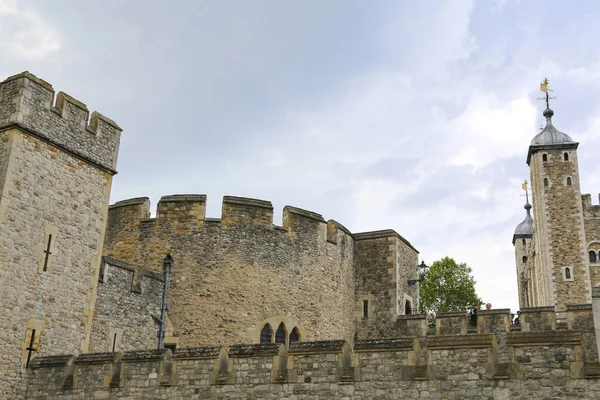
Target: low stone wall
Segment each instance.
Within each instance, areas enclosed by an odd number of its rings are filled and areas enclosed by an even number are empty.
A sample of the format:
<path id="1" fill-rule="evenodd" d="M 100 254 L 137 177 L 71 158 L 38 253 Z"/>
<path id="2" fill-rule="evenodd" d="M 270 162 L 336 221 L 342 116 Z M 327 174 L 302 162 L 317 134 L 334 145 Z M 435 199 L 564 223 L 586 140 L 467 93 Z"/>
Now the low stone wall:
<path id="1" fill-rule="evenodd" d="M 569 329 L 538 331 L 513 331 L 507 321 L 508 309 L 479 313 L 477 333 L 459 334 L 442 334 L 356 341 L 352 346 L 343 341 L 296 342 L 287 347 L 276 344 L 259 344 L 177 349 L 173 354 L 168 350 L 159 350 L 117 353 L 85 354 L 76 358 L 68 356 L 42 357 L 34 359 L 28 374 L 28 398 L 43 399 L 162 398 L 193 399 L 389 399 L 396 398 L 417 399 L 426 398 L 449 399 L 594 399 L 600 397 L 600 366 L 597 361 L 597 350 L 593 348 L 588 324 L 592 315 L 590 307 L 574 306 L 569 309 Z M 437 322 L 447 331 L 461 330 L 464 325 L 460 315 L 448 315 Z M 536 309 L 528 309 L 528 313 L 535 314 Z"/>

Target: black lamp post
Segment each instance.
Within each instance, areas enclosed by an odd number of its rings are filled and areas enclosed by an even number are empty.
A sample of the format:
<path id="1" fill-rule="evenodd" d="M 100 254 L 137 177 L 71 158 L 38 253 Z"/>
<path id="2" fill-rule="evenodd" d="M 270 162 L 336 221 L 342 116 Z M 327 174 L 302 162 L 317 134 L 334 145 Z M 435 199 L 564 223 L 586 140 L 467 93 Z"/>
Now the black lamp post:
<path id="1" fill-rule="evenodd" d="M 158 336 L 158 349 L 162 349 L 165 335 L 165 320 L 167 308 L 167 300 L 169 284 L 169 276 L 172 271 L 172 267 L 174 263 L 173 259 L 170 254 L 167 254 L 163 260 L 164 282 L 164 286 L 162 302 L 161 309 L 160 326 Z"/>
<path id="2" fill-rule="evenodd" d="M 426 277 L 429 266 L 424 263 L 424 261 L 421 261 L 421 264 L 417 266 L 419 279 L 416 279 L 408 280 L 408 285 L 411 286 L 423 281 Z"/>

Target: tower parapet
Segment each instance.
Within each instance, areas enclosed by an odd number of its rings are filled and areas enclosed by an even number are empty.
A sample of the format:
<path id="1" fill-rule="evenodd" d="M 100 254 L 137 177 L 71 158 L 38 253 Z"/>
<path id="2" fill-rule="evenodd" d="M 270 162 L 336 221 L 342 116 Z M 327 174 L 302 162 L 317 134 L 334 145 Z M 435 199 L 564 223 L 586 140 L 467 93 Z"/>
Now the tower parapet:
<path id="1" fill-rule="evenodd" d="M 55 101 L 55 92 L 52 85 L 30 73 L 28 71 L 12 76 L 0 83 L 0 130 L 5 130 L 16 127 L 39 139 L 46 141 L 94 165 L 115 174 L 121 129 L 114 121 L 95 111 L 89 116 L 89 111 L 85 104 L 62 92 L 57 93 Z"/>

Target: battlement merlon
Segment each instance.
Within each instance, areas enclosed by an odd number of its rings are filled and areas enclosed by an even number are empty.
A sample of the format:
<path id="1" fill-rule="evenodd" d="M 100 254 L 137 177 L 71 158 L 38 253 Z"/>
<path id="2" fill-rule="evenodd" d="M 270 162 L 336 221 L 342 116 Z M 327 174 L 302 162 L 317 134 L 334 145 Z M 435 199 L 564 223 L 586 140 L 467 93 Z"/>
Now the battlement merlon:
<path id="1" fill-rule="evenodd" d="M 51 84 L 26 71 L 12 76 L 0 83 L 0 131 L 16 128 L 36 138 L 51 144 L 70 154 L 112 174 L 116 174 L 116 166 L 120 140 L 121 128 L 112 120 L 95 111 L 90 116 L 86 105 L 63 92 L 58 93 L 54 104 L 55 92 Z"/>
<path id="2" fill-rule="evenodd" d="M 388 229 L 386 230 L 371 231 L 367 232 L 355 233 L 352 235 L 355 240 L 369 240 L 385 238 L 391 237 L 395 237 L 399 239 L 410 248 L 419 254 L 419 251 L 407 240 L 399 234 L 393 229 Z"/>

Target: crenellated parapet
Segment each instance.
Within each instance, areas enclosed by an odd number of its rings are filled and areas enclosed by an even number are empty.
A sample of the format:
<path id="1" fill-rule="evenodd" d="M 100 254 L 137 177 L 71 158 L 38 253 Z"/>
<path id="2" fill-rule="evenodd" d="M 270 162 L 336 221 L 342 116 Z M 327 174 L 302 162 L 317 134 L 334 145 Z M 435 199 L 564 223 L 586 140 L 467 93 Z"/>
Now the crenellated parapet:
<path id="1" fill-rule="evenodd" d="M 591 332 L 588 324 L 592 314 L 591 306 L 570 306 L 568 328 L 524 332 L 511 330 L 506 324 L 507 310 L 492 310 L 479 316 L 477 332 L 466 334 L 434 334 L 421 338 L 413 336 L 362 340 L 351 343 L 341 340 L 295 342 L 287 346 L 275 343 L 179 348 L 173 353 L 169 350 L 134 351 L 121 353 L 84 354 L 79 356 L 36 357 L 28 372 L 28 398 L 45 399 L 55 398 L 58 394 L 64 399 L 87 398 L 117 398 L 125 395 L 137 398 L 184 398 L 192 393 L 202 399 L 264 397 L 283 398 L 300 393 L 308 397 L 339 398 L 351 396 L 363 398 L 391 398 L 399 393 L 408 398 L 440 397 L 445 399 L 534 397 L 554 388 L 552 398 L 563 399 L 577 398 L 594 399 L 600 395 L 600 365 L 590 352 L 586 335 Z M 459 315 L 439 315 L 450 321 Z M 532 316 L 538 311 L 531 309 L 527 311 Z M 462 327 L 462 321 L 453 321 Z"/>
<path id="2" fill-rule="evenodd" d="M 0 130 L 7 130 L 15 127 L 28 134 L 51 144 L 112 174 L 116 173 L 116 165 L 121 133 L 122 129 L 112 120 L 95 111 L 90 114 L 86 105 L 63 92 L 56 94 L 51 84 L 26 71 L 8 78 L 0 83 Z"/>

